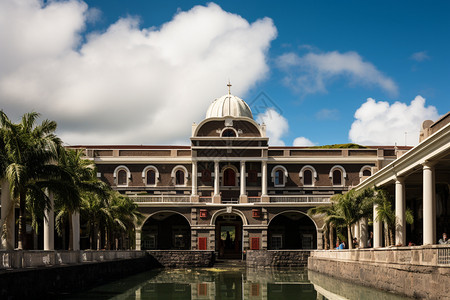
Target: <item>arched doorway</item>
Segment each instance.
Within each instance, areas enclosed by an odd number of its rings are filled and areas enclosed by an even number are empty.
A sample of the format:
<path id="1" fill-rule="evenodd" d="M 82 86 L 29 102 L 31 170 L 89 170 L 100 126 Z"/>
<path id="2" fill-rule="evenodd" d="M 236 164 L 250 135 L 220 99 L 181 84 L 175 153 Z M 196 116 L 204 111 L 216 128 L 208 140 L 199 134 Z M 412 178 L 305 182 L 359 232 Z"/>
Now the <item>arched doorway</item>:
<path id="1" fill-rule="evenodd" d="M 215 222 L 216 234 L 216 249 L 219 258 L 232 259 L 240 259 L 242 256 L 242 233 L 243 223 L 242 219 L 238 215 L 231 213 L 226 213 L 228 214 L 223 214 L 217 217 Z"/>
<path id="2" fill-rule="evenodd" d="M 270 250 L 287 249 L 317 249 L 317 230 L 313 221 L 304 213 L 295 211 L 288 211 L 277 215 L 269 222 L 268 233 L 269 240 L 268 247 Z"/>
<path id="3" fill-rule="evenodd" d="M 236 173 L 232 168 L 228 168 L 224 170 L 223 175 L 223 186 L 236 186 Z"/>
<path id="4" fill-rule="evenodd" d="M 158 212 L 148 218 L 142 227 L 141 234 L 141 250 L 168 250 L 172 249 L 187 250 L 191 249 L 191 234 L 190 225 L 186 218 L 179 213 L 171 212 Z"/>

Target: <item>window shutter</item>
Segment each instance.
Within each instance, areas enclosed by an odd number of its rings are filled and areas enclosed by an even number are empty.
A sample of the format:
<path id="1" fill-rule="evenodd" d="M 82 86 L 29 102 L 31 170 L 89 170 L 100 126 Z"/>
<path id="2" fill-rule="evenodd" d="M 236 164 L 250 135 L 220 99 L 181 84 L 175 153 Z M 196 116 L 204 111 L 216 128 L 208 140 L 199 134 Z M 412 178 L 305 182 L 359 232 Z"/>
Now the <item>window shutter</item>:
<path id="1" fill-rule="evenodd" d="M 198 249 L 201 250 L 207 250 L 207 237 L 199 237 L 198 240 Z"/>

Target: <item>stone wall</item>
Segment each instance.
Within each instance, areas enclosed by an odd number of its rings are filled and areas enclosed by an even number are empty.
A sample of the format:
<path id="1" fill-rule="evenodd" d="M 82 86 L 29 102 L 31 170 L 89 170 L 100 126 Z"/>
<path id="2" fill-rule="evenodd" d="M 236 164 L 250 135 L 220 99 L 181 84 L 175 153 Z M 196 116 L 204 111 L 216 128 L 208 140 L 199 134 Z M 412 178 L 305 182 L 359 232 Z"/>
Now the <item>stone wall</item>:
<path id="1" fill-rule="evenodd" d="M 215 256 L 214 251 L 188 250 L 148 250 L 147 252 L 150 256 L 153 261 L 153 264 L 159 267 L 179 268 L 192 267 L 213 267 L 215 260 Z"/>
<path id="2" fill-rule="evenodd" d="M 139 258 L 97 262 L 88 262 L 71 265 L 59 265 L 35 268 L 28 268 L 4 270 L 0 270 L 0 299 L 38 299 L 59 298 L 58 295 L 80 291 L 118 279 L 154 268 L 148 256 Z"/>
<path id="3" fill-rule="evenodd" d="M 450 265 L 445 265 L 441 263 L 431 264 L 432 261 L 439 262 L 439 248 L 427 247 L 421 250 L 418 246 L 413 249 L 406 248 L 400 249 L 373 249 L 330 251 L 313 251 L 308 261 L 308 269 L 314 271 L 332 276 L 358 284 L 369 286 L 415 298 L 440 299 L 447 299 L 450 294 Z"/>
<path id="4" fill-rule="evenodd" d="M 307 266 L 309 256 L 311 251 L 309 250 L 248 250 L 246 254 L 246 265 L 249 267 L 262 267 L 266 268 L 275 267 L 303 267 Z"/>

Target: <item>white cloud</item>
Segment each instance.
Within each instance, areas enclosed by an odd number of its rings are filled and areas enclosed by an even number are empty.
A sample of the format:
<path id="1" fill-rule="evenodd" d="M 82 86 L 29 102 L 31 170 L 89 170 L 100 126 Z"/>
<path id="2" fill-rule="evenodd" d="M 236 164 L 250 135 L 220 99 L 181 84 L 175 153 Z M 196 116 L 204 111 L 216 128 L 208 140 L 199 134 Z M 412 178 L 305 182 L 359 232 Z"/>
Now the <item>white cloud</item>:
<path id="1" fill-rule="evenodd" d="M 288 122 L 286 118 L 285 118 L 274 109 L 273 108 L 269 108 L 263 113 L 258 114 L 256 120 L 258 123 L 262 123 L 266 124 L 266 131 L 269 138 L 269 144 L 272 146 L 284 146 L 285 144 L 281 137 L 287 133 L 289 128 Z"/>
<path id="2" fill-rule="evenodd" d="M 316 144 L 307 138 L 303 137 L 298 137 L 294 140 L 293 145 L 294 146 L 315 146 Z"/>
<path id="3" fill-rule="evenodd" d="M 398 92 L 397 86 L 393 80 L 383 74 L 371 63 L 363 60 L 361 56 L 355 52 L 340 53 L 336 51 L 324 53 L 309 53 L 301 57 L 292 52 L 281 55 L 277 60 L 277 65 L 288 74 L 284 78 L 285 84 L 304 94 L 322 92 L 326 92 L 326 84 L 332 79 L 340 76 L 349 80 L 351 84 L 355 84 L 372 85 L 380 87 L 391 95 L 395 96 Z"/>
<path id="4" fill-rule="evenodd" d="M 426 51 L 422 51 L 414 53 L 413 53 L 410 58 L 410 59 L 414 60 L 418 62 L 423 62 L 421 61 L 429 60 L 430 58 L 427 53 Z"/>
<path id="5" fill-rule="evenodd" d="M 339 111 L 336 109 L 329 109 L 325 108 L 320 110 L 315 114 L 315 117 L 319 120 L 338 120 L 339 118 Z"/>
<path id="6" fill-rule="evenodd" d="M 242 95 L 258 81 L 264 78 L 268 71 L 266 55 L 272 41 L 277 35 L 276 29 L 271 19 L 264 18 L 251 23 L 239 16 L 222 10 L 218 5 L 211 3 L 206 6 L 196 6 L 188 11 L 177 13 L 172 20 L 157 28 L 140 28 L 136 18 L 119 19 L 104 32 L 92 34 L 83 42 L 81 33 L 94 16 L 100 13 L 90 11 L 84 2 L 73 0 L 61 2 L 51 1 L 44 4 L 38 0 L 0 1 L 0 96 L 1 108 L 13 118 L 31 110 L 41 112 L 45 118 L 56 120 L 59 125 L 59 133 L 63 140 L 70 144 L 101 144 L 112 143 L 163 144 L 183 140 L 188 143 L 191 122 L 203 119 L 207 108 L 214 98 L 226 93 L 226 80 L 231 77 L 234 94 Z"/>
<path id="7" fill-rule="evenodd" d="M 387 102 L 381 101 L 378 102 L 372 98 L 368 98 L 366 102 L 355 112 L 355 120 L 352 125 L 349 133 L 349 137 L 352 142 L 365 145 L 395 145 L 405 145 L 405 133 L 406 131 L 407 145 L 416 145 L 418 142 L 420 127 L 423 121 L 430 119 L 435 121 L 439 116 L 437 110 L 434 106 L 425 106 L 425 99 L 420 96 L 416 96 L 414 100 L 409 104 L 397 102 L 391 105 Z"/>

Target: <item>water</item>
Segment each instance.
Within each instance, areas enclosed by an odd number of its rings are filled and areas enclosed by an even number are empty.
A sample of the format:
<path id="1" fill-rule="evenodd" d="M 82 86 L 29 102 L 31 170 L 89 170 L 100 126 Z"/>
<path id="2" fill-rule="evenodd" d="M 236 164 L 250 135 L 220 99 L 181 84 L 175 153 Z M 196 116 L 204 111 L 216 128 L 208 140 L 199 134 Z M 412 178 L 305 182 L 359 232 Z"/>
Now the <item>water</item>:
<path id="1" fill-rule="evenodd" d="M 179 300 L 190 299 L 324 299 L 366 299 L 370 300 L 395 299 L 407 299 L 402 297 L 370 288 L 354 285 L 337 279 L 304 269 L 261 269 L 228 267 L 229 268 L 173 269 L 155 270 L 135 275 L 116 282 L 104 285 L 82 293 L 67 296 L 66 299 L 115 299 L 119 300 L 130 299 L 175 299 Z"/>

